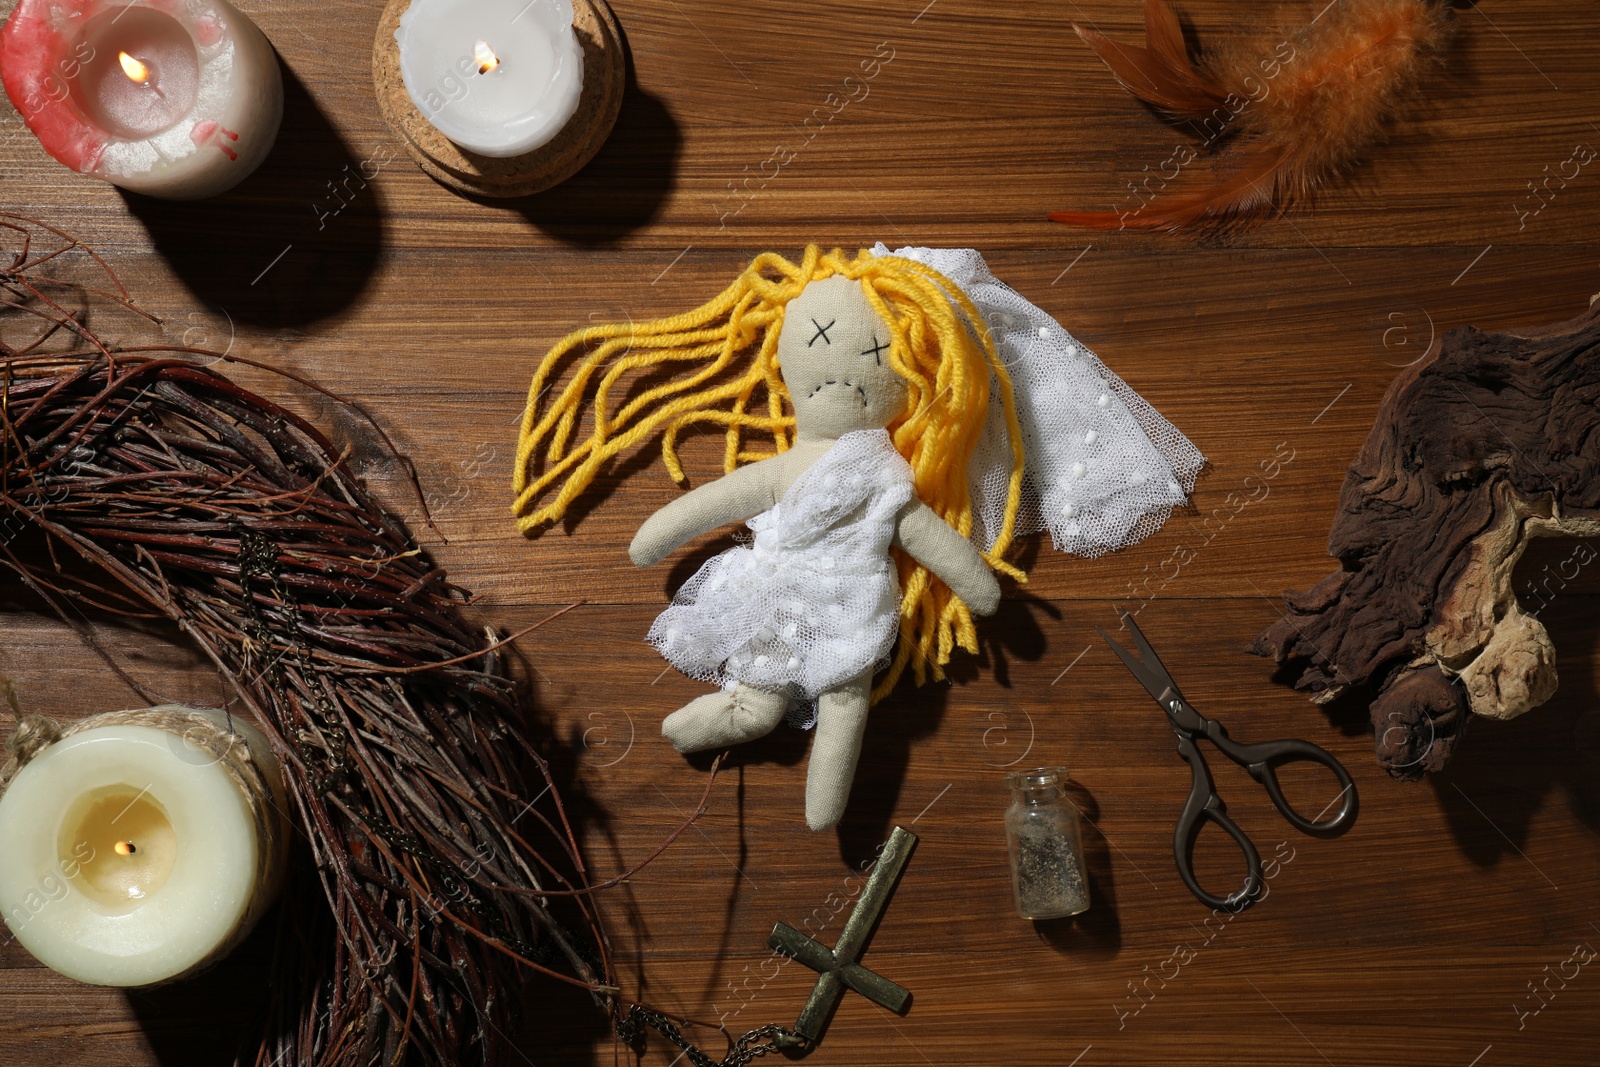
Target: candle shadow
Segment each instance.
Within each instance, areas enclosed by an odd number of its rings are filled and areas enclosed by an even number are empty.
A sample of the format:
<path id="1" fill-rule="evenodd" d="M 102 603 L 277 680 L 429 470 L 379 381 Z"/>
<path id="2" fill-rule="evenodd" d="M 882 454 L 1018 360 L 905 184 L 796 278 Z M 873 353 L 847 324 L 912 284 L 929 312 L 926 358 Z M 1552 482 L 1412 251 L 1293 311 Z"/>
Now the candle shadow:
<path id="1" fill-rule="evenodd" d="M 121 190 L 130 212 L 144 223 L 156 249 L 197 298 L 236 321 L 272 327 L 301 327 L 349 308 L 366 288 L 381 257 L 385 227 L 374 176 L 400 156 L 390 147 L 363 159 L 354 154 L 291 68 L 280 59 L 284 82 L 284 117 L 276 145 L 260 168 L 237 187 L 218 197 L 200 201 L 165 201 Z"/>
<path id="2" fill-rule="evenodd" d="M 582 246 L 604 246 L 618 241 L 655 220 L 674 185 L 682 139 L 678 123 L 661 99 L 638 85 L 630 57 L 623 101 L 616 127 L 595 157 L 572 178 L 542 193 L 515 200 L 479 200 L 489 206 L 514 206 L 530 223 L 559 240 Z"/>
<path id="3" fill-rule="evenodd" d="M 262 1007 L 270 998 L 271 965 L 279 913 L 274 908 L 240 946 L 216 966 L 191 979 L 151 989 L 123 991 L 129 1011 L 135 1017 L 157 1063 L 164 1067 L 211 1067 L 234 1062 L 235 1055 L 259 1026 Z"/>

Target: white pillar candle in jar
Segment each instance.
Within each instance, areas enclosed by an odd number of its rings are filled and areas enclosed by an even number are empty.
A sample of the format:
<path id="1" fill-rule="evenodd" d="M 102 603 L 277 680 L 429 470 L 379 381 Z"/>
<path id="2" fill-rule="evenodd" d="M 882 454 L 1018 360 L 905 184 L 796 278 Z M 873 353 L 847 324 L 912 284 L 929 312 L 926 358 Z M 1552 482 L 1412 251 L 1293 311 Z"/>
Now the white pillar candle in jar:
<path id="1" fill-rule="evenodd" d="M 10 99 L 48 153 L 72 169 L 140 193 L 171 199 L 197 199 L 225 192 L 257 168 L 275 141 L 282 114 L 282 82 L 276 54 L 259 27 L 224 0 L 21 0 L 0 33 L 0 78 Z"/>
<path id="2" fill-rule="evenodd" d="M 508 157 L 525 154 L 549 142 L 575 114 L 583 88 L 583 54 L 574 31 L 572 0 L 412 0 L 396 32 L 402 77 L 408 96 L 427 120 L 460 148 L 485 156 Z"/>
<path id="3" fill-rule="evenodd" d="M 0 913 L 19 942 L 44 964 L 71 978 L 97 985 L 140 987 L 171 981 L 201 970 L 240 942 L 278 893 L 286 864 L 289 832 L 280 769 L 263 734 L 248 724 L 212 710 L 165 706 L 97 716 L 25 756 L 0 798 Z"/>

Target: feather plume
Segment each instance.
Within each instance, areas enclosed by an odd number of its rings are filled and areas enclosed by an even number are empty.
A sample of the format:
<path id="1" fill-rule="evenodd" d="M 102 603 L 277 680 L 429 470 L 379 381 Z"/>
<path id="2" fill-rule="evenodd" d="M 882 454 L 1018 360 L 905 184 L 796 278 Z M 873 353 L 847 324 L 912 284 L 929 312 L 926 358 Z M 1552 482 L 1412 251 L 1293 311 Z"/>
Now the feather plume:
<path id="1" fill-rule="evenodd" d="M 1441 59 L 1453 28 L 1449 5 L 1439 0 L 1333 0 L 1309 21 L 1195 58 L 1189 52 L 1177 15 L 1165 0 L 1144 0 L 1146 46 L 1118 43 L 1093 30 L 1073 27 L 1126 89 L 1174 122 L 1182 124 L 1210 150 L 1203 177 L 1162 179 L 1128 211 L 1060 211 L 1048 216 L 1055 221 L 1097 229 L 1225 230 L 1258 222 L 1272 212 L 1311 202 L 1321 188 L 1350 169 L 1383 135 L 1391 119 Z"/>

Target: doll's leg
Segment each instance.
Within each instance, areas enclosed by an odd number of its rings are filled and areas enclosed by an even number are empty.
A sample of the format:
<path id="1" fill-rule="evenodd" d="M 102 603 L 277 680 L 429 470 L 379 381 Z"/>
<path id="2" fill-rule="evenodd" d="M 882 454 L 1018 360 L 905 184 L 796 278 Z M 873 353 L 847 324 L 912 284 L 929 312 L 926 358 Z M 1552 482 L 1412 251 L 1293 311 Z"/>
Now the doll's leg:
<path id="1" fill-rule="evenodd" d="M 743 743 L 766 735 L 781 721 L 787 709 L 787 697 L 783 694 L 752 688 L 741 683 L 732 689 L 701 696 L 663 719 L 662 732 L 679 752 L 688 753 Z"/>
<path id="2" fill-rule="evenodd" d="M 823 693 L 819 696 L 814 740 L 808 765 L 806 796 L 806 821 L 814 832 L 837 825 L 846 807 L 866 725 L 872 674 L 870 670 L 837 688 Z"/>

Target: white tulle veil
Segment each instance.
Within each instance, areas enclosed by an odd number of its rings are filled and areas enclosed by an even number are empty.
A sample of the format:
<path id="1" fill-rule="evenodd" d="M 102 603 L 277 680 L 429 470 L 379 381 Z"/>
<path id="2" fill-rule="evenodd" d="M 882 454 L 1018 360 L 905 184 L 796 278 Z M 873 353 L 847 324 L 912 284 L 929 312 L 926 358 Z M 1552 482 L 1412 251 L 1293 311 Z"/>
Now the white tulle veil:
<path id="1" fill-rule="evenodd" d="M 907 258 L 937 270 L 965 293 L 982 315 L 1012 379 L 1025 456 L 1023 494 L 1016 525 L 1017 535 L 1048 529 L 1058 550 L 1092 558 L 1143 539 L 1163 526 L 1174 507 L 1184 504 L 1206 459 L 1190 440 L 1048 314 L 993 276 L 977 250 L 910 247 L 891 250 L 879 242 L 872 253 Z M 1011 467 L 1011 450 L 998 393 L 993 389 L 983 437 L 969 464 L 974 517 L 972 540 L 984 549 L 989 548 L 1003 516 Z"/>

